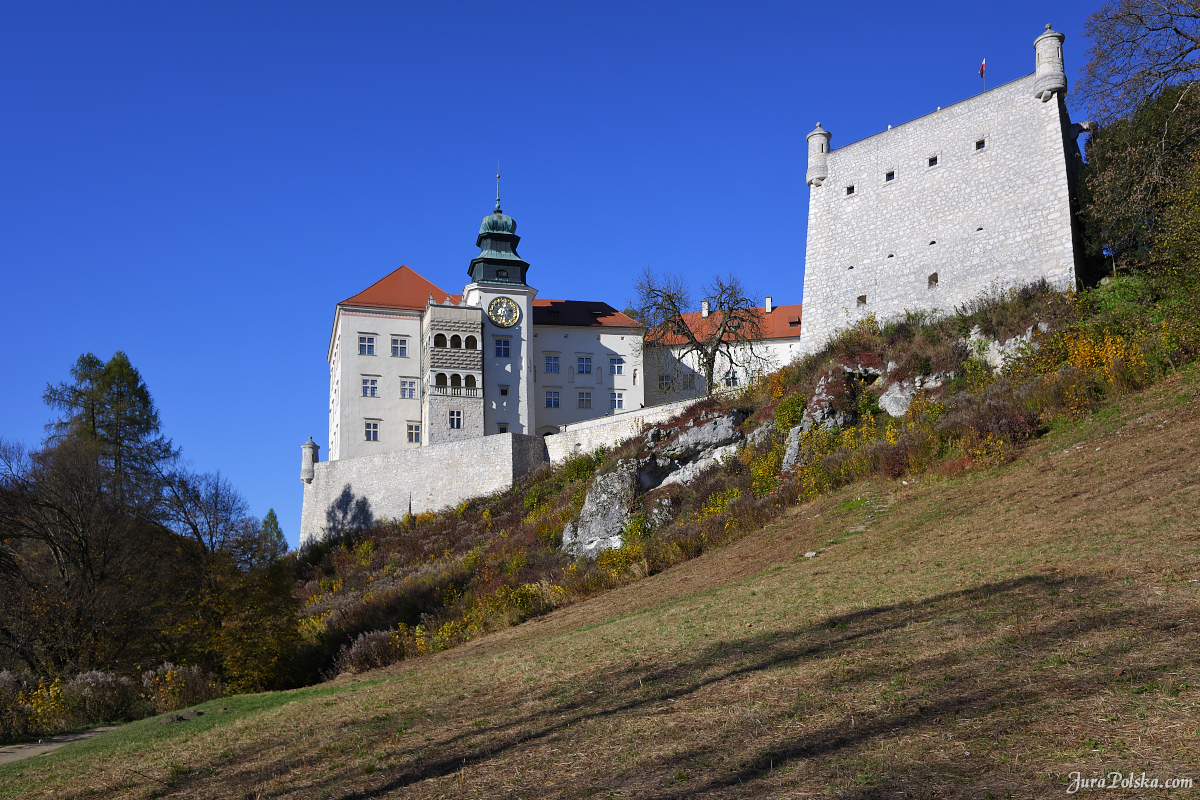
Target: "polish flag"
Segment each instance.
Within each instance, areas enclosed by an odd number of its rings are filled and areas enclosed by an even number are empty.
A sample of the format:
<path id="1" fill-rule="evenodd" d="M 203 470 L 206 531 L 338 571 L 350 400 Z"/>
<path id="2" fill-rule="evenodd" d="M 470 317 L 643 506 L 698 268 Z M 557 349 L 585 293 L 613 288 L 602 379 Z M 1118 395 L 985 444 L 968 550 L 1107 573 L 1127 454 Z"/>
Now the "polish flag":
<path id="1" fill-rule="evenodd" d="M 986 64 L 986 59 L 983 60 L 979 69 L 979 74 L 982 80 L 984 76 Z"/>

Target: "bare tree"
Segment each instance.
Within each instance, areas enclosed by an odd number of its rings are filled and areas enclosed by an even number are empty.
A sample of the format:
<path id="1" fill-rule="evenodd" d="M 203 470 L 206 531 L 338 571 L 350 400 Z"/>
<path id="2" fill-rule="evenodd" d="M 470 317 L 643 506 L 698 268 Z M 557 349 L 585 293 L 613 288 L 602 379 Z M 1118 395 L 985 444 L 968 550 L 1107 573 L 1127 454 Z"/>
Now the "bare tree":
<path id="1" fill-rule="evenodd" d="M 206 554 L 216 553 L 231 545 L 245 534 L 245 525 L 248 515 L 248 504 L 231 483 L 219 473 L 194 473 L 181 469 L 165 476 L 161 514 L 164 521 L 180 535 L 194 540 Z"/>
<path id="2" fill-rule="evenodd" d="M 118 503 L 110 489 L 111 473 L 102 465 L 96 442 L 71 437 L 41 451 L 27 454 L 21 447 L 0 442 L 0 540 L 5 541 L 10 563 L 0 587 L 0 664 L 18 660 L 40 676 L 56 676 L 88 670 L 148 663 L 162 652 L 164 632 L 177 629 L 189 606 L 188 572 L 175 537 L 127 503 Z"/>
<path id="3" fill-rule="evenodd" d="M 635 284 L 637 317 L 647 328 L 643 345 L 643 361 L 648 367 L 653 363 L 674 367 L 675 374 L 690 368 L 701 374 L 704 394 L 711 395 L 717 384 L 717 377 L 739 366 L 751 374 L 764 370 L 769 361 L 759 342 L 763 337 L 762 313 L 753 297 L 735 275 L 717 276 L 701 289 L 702 298 L 700 311 L 692 305 L 692 293 L 687 281 L 680 275 L 665 274 L 660 276 L 646 268 Z"/>
<path id="4" fill-rule="evenodd" d="M 1158 95 L 1169 86 L 1193 81 L 1200 76 L 1200 0 L 1112 0 L 1088 18 L 1084 31 L 1091 42 L 1084 74 L 1076 89 L 1094 116 L 1102 122 L 1109 122 L 1129 115 L 1145 101 Z"/>

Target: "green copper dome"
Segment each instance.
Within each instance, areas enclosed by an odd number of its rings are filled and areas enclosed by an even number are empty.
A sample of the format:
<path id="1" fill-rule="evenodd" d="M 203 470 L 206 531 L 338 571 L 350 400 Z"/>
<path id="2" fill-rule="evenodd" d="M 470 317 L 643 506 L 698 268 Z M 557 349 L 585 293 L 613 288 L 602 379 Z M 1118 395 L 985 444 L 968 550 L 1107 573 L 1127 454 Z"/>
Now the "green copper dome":
<path id="1" fill-rule="evenodd" d="M 479 231 L 480 236 L 493 233 L 510 234 L 515 234 L 516 228 L 515 220 L 511 217 L 497 210 L 497 211 L 483 218 Z"/>
<path id="2" fill-rule="evenodd" d="M 516 221 L 501 211 L 498 197 L 494 212 L 483 218 L 475 245 L 480 248 L 479 254 L 472 261 L 468 271 L 473 283 L 485 283 L 511 285 L 526 285 L 526 276 L 529 265 L 516 253 L 520 238 L 516 233 Z"/>

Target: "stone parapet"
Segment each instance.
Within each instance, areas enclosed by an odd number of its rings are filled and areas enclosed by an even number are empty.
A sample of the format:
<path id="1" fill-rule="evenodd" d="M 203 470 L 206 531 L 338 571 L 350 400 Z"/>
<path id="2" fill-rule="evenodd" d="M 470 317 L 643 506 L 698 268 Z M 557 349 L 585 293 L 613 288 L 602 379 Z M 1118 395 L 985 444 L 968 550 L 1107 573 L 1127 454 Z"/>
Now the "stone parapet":
<path id="1" fill-rule="evenodd" d="M 546 436 L 545 443 L 550 463 L 558 464 L 573 455 L 588 453 L 601 446 L 610 447 L 630 437 L 639 435 L 646 426 L 666 421 L 682 413 L 700 399 L 692 398 L 667 404 L 639 409 L 564 426 L 560 433 Z"/>

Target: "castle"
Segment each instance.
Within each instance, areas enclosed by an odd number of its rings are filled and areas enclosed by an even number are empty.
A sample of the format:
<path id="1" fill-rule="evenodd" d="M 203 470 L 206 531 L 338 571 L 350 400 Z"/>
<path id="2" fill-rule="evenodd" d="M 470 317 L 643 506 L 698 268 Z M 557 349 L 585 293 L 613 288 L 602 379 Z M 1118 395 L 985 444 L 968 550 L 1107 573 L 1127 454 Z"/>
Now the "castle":
<path id="1" fill-rule="evenodd" d="M 330 343 L 329 462 L 320 462 L 315 441 L 303 444 L 301 477 L 305 485 L 300 542 L 310 542 L 343 525 L 356 509 L 390 517 L 442 507 L 505 488 L 536 466 L 636 434 L 642 425 L 669 417 L 685 402 L 664 402 L 705 394 L 695 365 L 643 350 L 639 323 L 602 302 L 539 300 L 527 281 L 528 264 L 517 255 L 516 222 L 501 211 L 498 197 L 494 213 L 483 219 L 476 241 L 480 251 L 467 268 L 472 282 L 452 296 L 404 266 L 336 307 Z M 809 221 L 802 306 L 765 306 L 757 310 L 764 338 L 747 346 L 763 366 L 779 366 L 821 347 L 834 332 L 871 315 L 882 320 L 913 312 L 945 313 L 991 289 L 1002 289 L 1044 279 L 1060 290 L 1073 289 L 1080 241 L 1073 210 L 1080 155 L 1075 140 L 1091 123 L 1071 124 L 1064 100 L 1067 89 L 1060 34 L 1047 27 L 1035 41 L 1034 73 L 844 147 L 831 150 L 832 133 L 819 124 L 808 136 Z M 733 389 L 753 377 L 736 357 L 720 372 L 724 386 Z M 693 321 L 705 325 L 706 306 Z"/>

